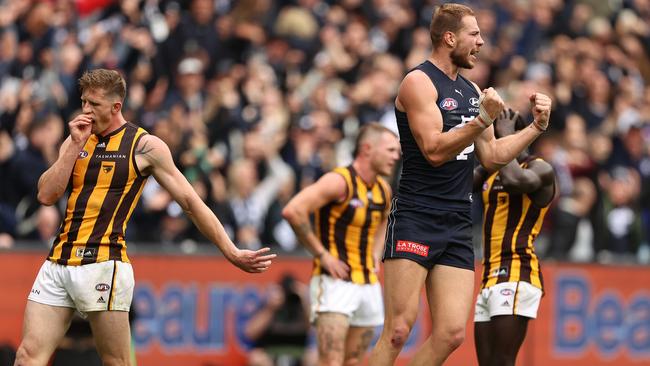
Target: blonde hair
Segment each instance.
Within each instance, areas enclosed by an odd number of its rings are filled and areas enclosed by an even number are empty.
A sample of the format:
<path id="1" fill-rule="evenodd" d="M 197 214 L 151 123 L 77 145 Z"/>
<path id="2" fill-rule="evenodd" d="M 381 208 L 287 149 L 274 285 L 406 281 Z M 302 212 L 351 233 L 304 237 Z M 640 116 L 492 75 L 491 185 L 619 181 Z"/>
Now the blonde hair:
<path id="1" fill-rule="evenodd" d="M 362 126 L 359 130 L 358 134 L 356 138 L 355 147 L 352 155 L 356 158 L 360 152 L 360 148 L 361 144 L 369 140 L 377 137 L 384 133 L 389 133 L 395 136 L 397 136 L 393 131 L 377 122 L 371 122 Z"/>
<path id="2" fill-rule="evenodd" d="M 79 86 L 81 93 L 88 89 L 102 89 L 107 94 L 111 94 L 118 97 L 123 101 L 126 94 L 126 83 L 121 74 L 114 70 L 102 69 L 96 69 L 94 70 L 86 71 L 79 80 Z"/>

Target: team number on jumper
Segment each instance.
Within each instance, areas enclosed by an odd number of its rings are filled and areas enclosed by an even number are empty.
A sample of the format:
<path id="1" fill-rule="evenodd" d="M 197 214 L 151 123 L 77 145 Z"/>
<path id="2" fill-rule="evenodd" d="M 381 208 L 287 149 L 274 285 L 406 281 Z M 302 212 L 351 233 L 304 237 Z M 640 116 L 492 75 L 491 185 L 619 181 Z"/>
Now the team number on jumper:
<path id="1" fill-rule="evenodd" d="M 456 160 L 468 160 L 468 155 L 474 151 L 474 143 L 473 143 L 468 146 L 456 156 Z M 461 115 L 461 123 L 451 128 L 450 130 L 463 127 L 466 123 L 474 119 L 476 117 L 472 116 L 467 116 Z"/>

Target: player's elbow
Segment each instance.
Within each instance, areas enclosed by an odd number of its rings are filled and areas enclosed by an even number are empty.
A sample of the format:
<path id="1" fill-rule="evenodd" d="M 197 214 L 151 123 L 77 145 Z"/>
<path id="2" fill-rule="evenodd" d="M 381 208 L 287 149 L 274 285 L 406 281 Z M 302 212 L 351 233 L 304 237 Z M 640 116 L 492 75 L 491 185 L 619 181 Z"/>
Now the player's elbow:
<path id="1" fill-rule="evenodd" d="M 504 167 L 508 163 L 501 163 L 494 161 L 486 161 L 480 160 L 481 165 L 487 172 L 492 173 L 497 171 Z"/>
<path id="2" fill-rule="evenodd" d="M 439 143 L 432 143 L 424 149 L 425 153 L 424 155 L 427 161 L 434 167 L 439 167 L 451 160 L 455 158 L 457 154 L 445 147 Z"/>
<path id="3" fill-rule="evenodd" d="M 519 175 L 514 175 L 512 176 L 502 175 L 501 179 L 503 186 L 506 191 L 515 192 L 527 193 L 532 192 L 539 188 L 539 182 L 531 179 L 527 179 L 523 174 Z"/>
<path id="4" fill-rule="evenodd" d="M 448 159 L 446 159 L 446 157 L 440 155 L 440 154 L 433 153 L 431 154 L 427 154 L 426 158 L 429 163 L 434 167 L 439 167 L 445 163 Z"/>
<path id="5" fill-rule="evenodd" d="M 501 182 L 506 190 L 511 190 L 517 188 L 522 188 L 528 185 L 528 182 L 524 178 L 522 174 L 519 174 L 510 172 L 509 174 L 501 174 Z"/>
<path id="6" fill-rule="evenodd" d="M 291 222 L 295 221 L 297 214 L 296 210 L 294 206 L 290 204 L 287 204 L 283 209 L 281 213 L 283 218 L 289 222 L 291 223 Z"/>
<path id="7" fill-rule="evenodd" d="M 40 190 L 39 190 L 37 195 L 37 199 L 40 204 L 46 206 L 50 206 L 56 203 L 58 199 L 58 197 L 54 194 L 49 194 Z"/>

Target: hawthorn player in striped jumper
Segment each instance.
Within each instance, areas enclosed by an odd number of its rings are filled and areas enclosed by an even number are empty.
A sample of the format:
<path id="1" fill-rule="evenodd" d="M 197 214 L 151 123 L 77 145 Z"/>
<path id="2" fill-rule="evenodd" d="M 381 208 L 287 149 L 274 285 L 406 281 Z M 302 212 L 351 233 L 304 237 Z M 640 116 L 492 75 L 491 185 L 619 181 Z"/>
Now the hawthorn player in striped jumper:
<path id="1" fill-rule="evenodd" d="M 357 138 L 354 161 L 348 167 L 339 167 L 321 177 L 318 181 L 299 192 L 284 208 L 283 215 L 289 221 L 301 242 L 314 255 L 314 266 L 310 285 L 311 301 L 311 320 L 316 323 L 319 365 L 342 365 L 351 366 L 361 364 L 374 334 L 374 327 L 383 324 L 383 312 L 381 288 L 376 273 L 381 253 L 391 195 L 390 187 L 382 177 L 391 174 L 401 154 L 397 135 L 377 123 L 370 123 L 361 128 Z M 309 214 L 315 214 L 314 229 L 310 225 Z"/>
<path id="2" fill-rule="evenodd" d="M 406 342 L 416 320 L 421 292 L 425 288 L 430 312 L 432 332 L 410 361 L 410 365 L 441 365 L 464 340 L 466 323 L 473 303 L 474 279 L 474 256 L 471 233 L 472 178 L 475 152 L 480 163 L 491 171 L 507 164 L 542 133 L 547 128 L 551 106 L 550 98 L 540 93 L 529 95 L 534 122 L 516 134 L 496 139 L 492 124 L 505 105 L 493 87 L 480 91 L 475 84 L 459 74 L 460 68 L 473 68 L 483 42 L 474 12 L 465 5 L 446 3 L 437 8 L 433 15 L 430 30 L 433 48 L 429 58 L 405 75 L 394 104 L 403 155 L 403 167 L 398 191 L 389 216 L 384 259 L 385 324 L 381 335 L 371 355 L 369 364 L 375 366 L 392 365 Z"/>
<path id="3" fill-rule="evenodd" d="M 475 311 L 475 345 L 480 366 L 515 365 L 517 353 L 525 338 L 528 321 L 536 317 L 543 291 L 542 275 L 539 261 L 534 249 L 534 241 L 540 231 L 546 212 L 555 195 L 555 176 L 552 166 L 545 161 L 523 151 L 517 158 L 499 170 L 490 174 L 479 166 L 474 171 L 474 191 L 481 192 L 484 207 L 483 230 L 484 258 L 481 290 L 477 297 Z M 525 123 L 516 111 L 505 110 L 494 124 L 496 137 L 511 135 L 525 127 Z"/>
<path id="4" fill-rule="evenodd" d="M 58 159 L 41 177 L 38 184 L 38 200 L 45 205 L 52 205 L 62 197 L 67 187 L 71 189 L 64 218 L 60 231 L 45 262 L 39 272 L 29 295 L 24 315 L 23 338 L 18 350 L 15 365 L 22 366 L 46 364 L 68 328 L 75 309 L 87 316 L 91 326 L 96 346 L 104 365 L 130 365 L 130 332 L 128 318 L 134 287 L 133 271 L 126 253 L 125 232 L 127 224 L 148 176 L 152 175 L 169 192 L 206 237 L 218 247 L 229 261 L 244 271 L 253 273 L 264 272 L 270 265 L 274 254 L 268 254 L 268 248 L 252 251 L 238 249 L 228 237 L 220 222 L 204 203 L 174 164 L 169 148 L 163 141 L 124 119 L 121 111 L 126 91 L 126 83 L 119 73 L 111 70 L 98 69 L 84 73 L 79 82 L 81 93 L 82 113 L 69 122 L 70 135 L 61 146 Z"/>

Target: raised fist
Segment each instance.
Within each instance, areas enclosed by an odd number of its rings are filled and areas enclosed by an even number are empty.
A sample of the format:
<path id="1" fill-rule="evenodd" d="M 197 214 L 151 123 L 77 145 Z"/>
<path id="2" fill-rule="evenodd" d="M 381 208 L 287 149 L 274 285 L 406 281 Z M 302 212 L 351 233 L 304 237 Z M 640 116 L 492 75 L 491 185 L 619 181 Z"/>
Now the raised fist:
<path id="1" fill-rule="evenodd" d="M 503 101 L 496 91 L 491 86 L 490 88 L 484 89 L 480 96 L 479 101 L 479 116 L 482 121 L 487 127 L 492 124 L 499 115 L 504 108 L 505 105 Z"/>
<path id="2" fill-rule="evenodd" d="M 545 130 L 547 129 L 549 122 L 550 115 L 552 103 L 551 98 L 541 93 L 533 93 L 529 98 L 531 105 L 531 111 L 534 119 L 533 122 L 538 129 Z"/>

